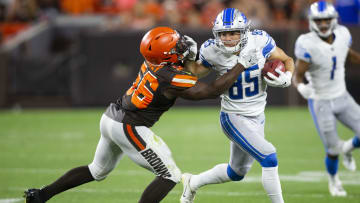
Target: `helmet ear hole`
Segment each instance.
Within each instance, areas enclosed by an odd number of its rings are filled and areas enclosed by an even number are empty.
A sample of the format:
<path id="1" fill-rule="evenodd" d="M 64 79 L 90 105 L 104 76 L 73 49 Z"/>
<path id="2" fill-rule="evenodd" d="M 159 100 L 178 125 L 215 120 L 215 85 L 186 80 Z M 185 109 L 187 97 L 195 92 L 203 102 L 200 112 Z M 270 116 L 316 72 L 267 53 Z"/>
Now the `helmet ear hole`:
<path id="1" fill-rule="evenodd" d="M 151 46 L 151 44 L 148 49 L 150 52 L 152 47 Z"/>

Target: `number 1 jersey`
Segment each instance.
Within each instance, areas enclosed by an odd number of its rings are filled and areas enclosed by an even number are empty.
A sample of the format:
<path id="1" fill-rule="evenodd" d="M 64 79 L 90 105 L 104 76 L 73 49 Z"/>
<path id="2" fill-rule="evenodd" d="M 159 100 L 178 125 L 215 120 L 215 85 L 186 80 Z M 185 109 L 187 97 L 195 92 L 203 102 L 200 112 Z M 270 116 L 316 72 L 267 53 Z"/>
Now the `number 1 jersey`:
<path id="1" fill-rule="evenodd" d="M 315 91 L 314 99 L 332 99 L 341 95 L 346 91 L 345 76 L 345 64 L 348 52 L 352 42 L 351 34 L 346 27 L 339 25 L 334 29 L 334 36 L 335 38 L 332 44 L 330 44 L 324 41 L 314 32 L 310 32 L 299 36 L 295 45 L 295 54 L 297 58 L 306 62 L 310 63 L 309 69 L 306 74 L 306 77 Z"/>

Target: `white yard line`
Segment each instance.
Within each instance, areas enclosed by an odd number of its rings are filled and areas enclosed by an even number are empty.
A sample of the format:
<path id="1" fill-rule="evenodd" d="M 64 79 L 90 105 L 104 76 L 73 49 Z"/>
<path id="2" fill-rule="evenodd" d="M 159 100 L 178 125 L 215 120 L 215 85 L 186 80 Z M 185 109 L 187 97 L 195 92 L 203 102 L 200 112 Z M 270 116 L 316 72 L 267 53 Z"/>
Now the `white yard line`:
<path id="1" fill-rule="evenodd" d="M 24 201 L 24 198 L 11 198 L 7 199 L 0 199 L 0 203 L 14 203 Z"/>

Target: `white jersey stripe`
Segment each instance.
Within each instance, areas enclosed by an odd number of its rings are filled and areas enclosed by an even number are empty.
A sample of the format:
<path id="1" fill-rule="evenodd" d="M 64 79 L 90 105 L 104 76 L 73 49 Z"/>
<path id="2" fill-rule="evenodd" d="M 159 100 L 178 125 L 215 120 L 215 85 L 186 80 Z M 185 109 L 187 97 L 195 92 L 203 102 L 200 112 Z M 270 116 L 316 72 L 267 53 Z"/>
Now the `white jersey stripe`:
<path id="1" fill-rule="evenodd" d="M 173 78 L 172 82 L 180 83 L 191 84 L 195 84 L 196 82 L 196 80 L 187 79 L 183 79 Z"/>

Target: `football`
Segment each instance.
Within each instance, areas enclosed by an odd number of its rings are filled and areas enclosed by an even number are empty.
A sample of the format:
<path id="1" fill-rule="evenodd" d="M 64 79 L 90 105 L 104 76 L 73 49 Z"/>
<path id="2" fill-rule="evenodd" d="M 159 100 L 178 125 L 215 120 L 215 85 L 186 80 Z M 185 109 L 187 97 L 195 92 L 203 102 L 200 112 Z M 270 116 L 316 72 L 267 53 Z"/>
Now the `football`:
<path id="1" fill-rule="evenodd" d="M 269 72 L 273 74 L 277 77 L 280 75 L 274 70 L 278 68 L 283 72 L 285 72 L 285 66 L 283 62 L 277 59 L 276 59 L 274 60 L 273 60 L 266 62 L 262 70 L 262 76 L 267 78 L 271 80 L 273 80 L 266 74 Z"/>

